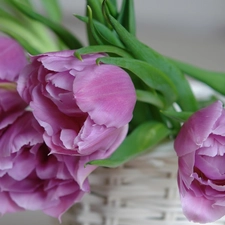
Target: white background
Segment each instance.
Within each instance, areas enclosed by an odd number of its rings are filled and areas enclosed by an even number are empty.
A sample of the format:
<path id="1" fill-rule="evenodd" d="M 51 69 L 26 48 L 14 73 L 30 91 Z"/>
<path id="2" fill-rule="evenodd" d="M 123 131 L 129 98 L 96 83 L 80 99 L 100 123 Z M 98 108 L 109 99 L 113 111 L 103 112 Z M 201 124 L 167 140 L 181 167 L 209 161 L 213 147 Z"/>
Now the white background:
<path id="1" fill-rule="evenodd" d="M 142 41 L 161 53 L 196 65 L 208 69 L 220 71 L 225 71 L 225 16 L 224 12 L 225 4 L 224 0 L 142 0 L 135 0 L 137 21 L 137 35 Z M 64 14 L 64 22 L 68 28 L 75 33 L 86 43 L 85 25 L 72 16 L 75 14 L 84 15 L 85 1 L 65 0 L 60 0 Z M 0 219 L 0 225 L 54 225 L 58 225 L 58 222 L 53 223 L 52 219 L 40 212 L 25 212 L 21 213 L 5 215 Z M 37 0 L 37 6 L 40 1 Z"/>

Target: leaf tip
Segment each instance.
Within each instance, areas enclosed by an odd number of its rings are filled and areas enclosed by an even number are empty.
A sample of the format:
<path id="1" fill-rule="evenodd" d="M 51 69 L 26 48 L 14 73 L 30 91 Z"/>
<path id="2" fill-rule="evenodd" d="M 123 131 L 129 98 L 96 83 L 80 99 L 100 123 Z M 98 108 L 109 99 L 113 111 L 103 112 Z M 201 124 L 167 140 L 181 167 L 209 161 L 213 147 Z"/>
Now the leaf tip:
<path id="1" fill-rule="evenodd" d="M 75 51 L 74 56 L 80 60 L 80 61 L 84 61 L 83 60 L 79 52 L 77 51 Z"/>
<path id="2" fill-rule="evenodd" d="M 99 65 L 100 65 L 102 58 L 97 58 L 96 60 L 96 64 Z"/>

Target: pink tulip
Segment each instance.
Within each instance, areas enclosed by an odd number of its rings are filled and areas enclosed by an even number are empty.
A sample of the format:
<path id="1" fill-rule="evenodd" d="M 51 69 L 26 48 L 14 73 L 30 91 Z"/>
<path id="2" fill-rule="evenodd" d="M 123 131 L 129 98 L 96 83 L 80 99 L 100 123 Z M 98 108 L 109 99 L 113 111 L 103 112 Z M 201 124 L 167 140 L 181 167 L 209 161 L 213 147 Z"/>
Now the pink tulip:
<path id="1" fill-rule="evenodd" d="M 184 213 L 189 220 L 196 222 L 203 223 L 212 222 L 220 218 L 225 215 L 225 136 L 225 112 L 220 101 L 217 101 L 211 105 L 196 112 L 184 124 L 175 141 L 175 149 L 179 158 L 178 184 L 180 192 L 182 206 Z"/>
<path id="2" fill-rule="evenodd" d="M 41 210 L 51 216 L 60 218 L 65 211 L 76 202 L 79 201 L 84 194 L 89 191 L 89 187 L 87 179 L 83 178 L 82 184 L 78 183 L 79 175 L 85 168 L 80 166 L 80 157 L 49 154 L 50 150 L 45 144 L 42 137 L 43 129 L 36 121 L 31 112 L 25 112 L 22 116 L 17 119 L 12 125 L 10 125 L 0 137 L 0 208 L 0 212 L 1 214 L 23 210 Z"/>
<path id="3" fill-rule="evenodd" d="M 107 157 L 116 149 L 126 136 L 129 121 L 131 120 L 136 98 L 134 86 L 128 74 L 123 70 L 118 67 L 110 65 L 96 65 L 96 59 L 105 55 L 97 54 L 85 55 L 81 61 L 74 57 L 74 50 L 66 50 L 64 51 L 47 53 L 31 57 L 31 64 L 26 67 L 20 75 L 18 83 L 18 91 L 24 100 L 29 103 L 34 115 L 38 122 L 44 129 L 44 133 L 43 137 L 46 143 L 50 148 L 52 153 L 57 153 L 69 155 L 86 156 L 90 159 L 104 158 Z"/>

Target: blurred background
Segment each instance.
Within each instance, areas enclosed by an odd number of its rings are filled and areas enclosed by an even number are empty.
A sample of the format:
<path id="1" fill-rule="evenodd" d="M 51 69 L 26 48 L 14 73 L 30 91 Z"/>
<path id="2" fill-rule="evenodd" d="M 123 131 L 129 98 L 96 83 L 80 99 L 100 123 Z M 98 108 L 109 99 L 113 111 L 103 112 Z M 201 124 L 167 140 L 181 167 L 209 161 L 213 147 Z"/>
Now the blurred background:
<path id="1" fill-rule="evenodd" d="M 225 4 L 225 0 L 187 0 L 135 0 L 137 27 L 137 35 L 139 39 L 157 51 L 163 54 L 195 65 L 206 69 L 218 71 L 225 71 L 225 16 L 224 12 Z M 59 0 L 63 11 L 63 22 L 65 26 L 75 33 L 83 43 L 87 44 L 85 25 L 73 16 L 73 14 L 84 15 L 85 11 L 85 0 Z M 22 213 L 3 215 L 0 219 L 0 225 L 16 225 L 20 224 L 27 225 L 56 225 L 60 224 L 41 212 L 22 212 Z M 194 84 L 193 89 L 197 92 L 210 92 L 209 88 Z M 39 7 L 39 0 L 34 3 Z"/>

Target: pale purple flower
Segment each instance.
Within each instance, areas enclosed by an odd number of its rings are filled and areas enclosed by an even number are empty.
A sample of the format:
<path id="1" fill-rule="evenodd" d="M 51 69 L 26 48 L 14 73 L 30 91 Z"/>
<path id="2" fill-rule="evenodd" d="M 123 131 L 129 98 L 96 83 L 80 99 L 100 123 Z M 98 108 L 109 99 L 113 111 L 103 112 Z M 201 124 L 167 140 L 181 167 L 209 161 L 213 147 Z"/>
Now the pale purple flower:
<path id="1" fill-rule="evenodd" d="M 56 153 L 81 156 L 86 156 L 92 159 L 103 158 L 107 157 L 116 149 L 126 136 L 129 121 L 131 120 L 136 98 L 134 86 L 128 74 L 120 68 L 112 65 L 96 65 L 96 59 L 105 55 L 97 54 L 85 55 L 81 61 L 74 57 L 74 50 L 66 50 L 64 51 L 47 53 L 31 57 L 31 64 L 26 67 L 20 75 L 18 83 L 18 90 L 23 99 L 30 104 L 33 113 L 38 122 L 44 129 L 44 133 L 43 137 L 46 143 L 50 148 L 52 153 Z"/>
<path id="2" fill-rule="evenodd" d="M 84 194 L 89 191 L 89 187 L 87 179 L 83 177 L 82 183 L 79 183 L 79 175 L 85 168 L 80 165 L 80 157 L 49 154 L 50 150 L 43 141 L 42 135 L 43 129 L 36 121 L 31 112 L 24 112 L 24 114 L 15 121 L 12 125 L 8 126 L 4 133 L 0 137 L 0 213 L 2 214 L 24 210 L 41 210 L 51 216 L 60 218 L 65 211 L 76 202 L 79 201 Z"/>
<path id="3" fill-rule="evenodd" d="M 225 215 L 225 110 L 222 106 L 222 102 L 218 101 L 209 106 L 198 111 L 191 116 L 184 124 L 175 141 L 175 149 L 179 158 L 179 164 L 178 181 L 183 211 L 187 218 L 192 221 L 202 223 L 212 222 L 220 218 Z"/>

